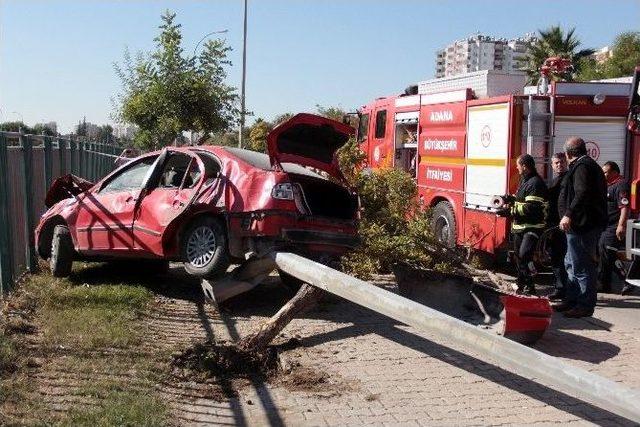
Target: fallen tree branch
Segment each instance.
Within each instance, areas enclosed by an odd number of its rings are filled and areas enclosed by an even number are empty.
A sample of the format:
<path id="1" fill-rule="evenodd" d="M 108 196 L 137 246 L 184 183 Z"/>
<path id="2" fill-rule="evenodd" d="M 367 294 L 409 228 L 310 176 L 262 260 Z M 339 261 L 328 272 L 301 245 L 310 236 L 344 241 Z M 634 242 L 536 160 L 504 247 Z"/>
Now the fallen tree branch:
<path id="1" fill-rule="evenodd" d="M 261 325 L 257 331 L 247 336 L 238 342 L 238 347 L 246 351 L 255 351 L 259 352 L 265 349 L 271 342 L 291 321 L 295 316 L 314 306 L 320 298 L 324 291 L 308 284 L 304 283 L 293 298 L 286 303 L 279 311 L 268 320 Z"/>

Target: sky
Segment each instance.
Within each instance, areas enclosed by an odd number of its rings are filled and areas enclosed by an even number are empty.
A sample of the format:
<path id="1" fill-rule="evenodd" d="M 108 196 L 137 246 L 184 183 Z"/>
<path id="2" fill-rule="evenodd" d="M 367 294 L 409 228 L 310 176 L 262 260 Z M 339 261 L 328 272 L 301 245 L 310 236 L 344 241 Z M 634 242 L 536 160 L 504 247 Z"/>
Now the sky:
<path id="1" fill-rule="evenodd" d="M 352 111 L 376 97 L 398 93 L 409 85 L 433 77 L 435 70 L 435 51 L 455 40 L 479 32 L 497 37 L 513 38 L 551 26 L 574 27 L 584 47 L 598 48 L 610 44 L 621 31 L 640 30 L 640 0 L 471 1 L 353 0 L 249 0 L 248 19 L 246 107 L 254 116 L 268 119 L 285 112 L 314 112 L 317 106 L 336 106 Z M 190 54 L 203 36 L 213 31 L 229 30 L 220 36 L 233 48 L 227 83 L 240 88 L 242 56 L 242 0 L 160 1 L 112 1 L 84 0 L 70 1 L 0 0 L 0 122 L 24 119 L 29 125 L 45 121 L 57 121 L 60 132 L 69 132 L 83 117 L 95 124 L 112 123 L 113 99 L 122 86 L 113 69 L 113 62 L 121 62 L 125 48 L 133 52 L 153 50 L 161 15 L 166 8 L 177 13 L 176 22 L 182 24 L 184 50 Z"/>

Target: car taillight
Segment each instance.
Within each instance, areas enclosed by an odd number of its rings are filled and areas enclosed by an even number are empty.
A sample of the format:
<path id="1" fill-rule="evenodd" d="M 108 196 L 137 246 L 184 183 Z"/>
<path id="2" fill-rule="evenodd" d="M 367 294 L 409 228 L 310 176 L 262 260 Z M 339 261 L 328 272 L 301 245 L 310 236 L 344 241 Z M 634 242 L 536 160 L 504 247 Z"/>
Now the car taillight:
<path id="1" fill-rule="evenodd" d="M 280 184 L 276 184 L 273 188 L 271 194 L 273 198 L 283 200 L 294 200 L 294 194 L 293 187 L 291 183 L 282 183 Z"/>

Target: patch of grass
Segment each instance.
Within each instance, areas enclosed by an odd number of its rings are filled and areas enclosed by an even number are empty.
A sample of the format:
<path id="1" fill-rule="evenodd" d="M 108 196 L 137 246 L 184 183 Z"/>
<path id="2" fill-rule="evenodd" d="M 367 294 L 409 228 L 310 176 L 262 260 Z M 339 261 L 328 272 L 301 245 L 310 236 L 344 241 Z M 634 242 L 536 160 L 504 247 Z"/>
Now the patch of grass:
<path id="1" fill-rule="evenodd" d="M 98 306 L 94 307 L 57 308 L 57 309 L 46 308 L 42 310 L 41 319 L 45 345 L 52 346 L 72 347 L 79 350 L 95 350 L 107 348 L 126 348 L 141 342 L 141 330 L 131 324 L 137 317 L 128 310 L 117 307 Z"/>
<path id="2" fill-rule="evenodd" d="M 5 373 L 15 370 L 17 363 L 17 359 L 18 355 L 14 344 L 9 338 L 2 334 L 0 334 L 0 376 L 4 376 Z"/>
<path id="3" fill-rule="evenodd" d="M 71 411 L 61 425 L 66 426 L 90 426 L 94 427 L 121 426 L 154 426 L 167 425 L 169 418 L 167 407 L 160 399 L 148 393 L 126 390 L 114 390 L 105 395 L 96 408 L 76 410 Z"/>
<path id="4" fill-rule="evenodd" d="M 31 277 L 25 284 L 25 289 L 37 301 L 38 309 L 37 319 L 43 334 L 44 343 L 50 346 L 72 347 L 81 350 L 93 350 L 103 348 L 125 348 L 139 343 L 142 336 L 140 328 L 132 325 L 152 298 L 152 292 L 141 286 L 115 285 L 93 286 L 74 286 L 67 280 L 54 279 L 47 275 L 42 274 Z"/>

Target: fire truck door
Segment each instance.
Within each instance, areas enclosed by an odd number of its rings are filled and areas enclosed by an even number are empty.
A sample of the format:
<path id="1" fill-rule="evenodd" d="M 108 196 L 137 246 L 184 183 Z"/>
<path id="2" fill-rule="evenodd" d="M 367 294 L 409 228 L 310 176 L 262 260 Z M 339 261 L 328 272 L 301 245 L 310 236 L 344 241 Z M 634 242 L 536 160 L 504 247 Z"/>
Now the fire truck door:
<path id="1" fill-rule="evenodd" d="M 392 166 L 393 156 L 392 135 L 393 131 L 393 127 L 388 125 L 389 117 L 387 106 L 380 106 L 376 108 L 370 133 L 369 158 L 369 163 L 373 169 Z"/>
<path id="2" fill-rule="evenodd" d="M 593 158 L 601 165 L 608 161 L 614 161 L 619 165 L 621 170 L 624 171 L 626 164 L 625 159 L 627 127 L 626 129 L 626 122 L 624 117 L 593 117 L 583 116 L 579 117 L 567 116 L 556 116 L 555 123 L 554 152 L 559 152 L 564 151 L 564 143 L 569 137 L 576 136 L 583 138 L 586 142 L 588 154 Z"/>
<path id="3" fill-rule="evenodd" d="M 509 103 L 501 103 L 469 107 L 467 121 L 467 161 L 465 185 L 465 203 L 468 208 L 486 210 L 492 206 L 491 201 L 494 196 L 506 194 L 508 189 L 507 177 L 508 173 L 509 139 Z"/>

